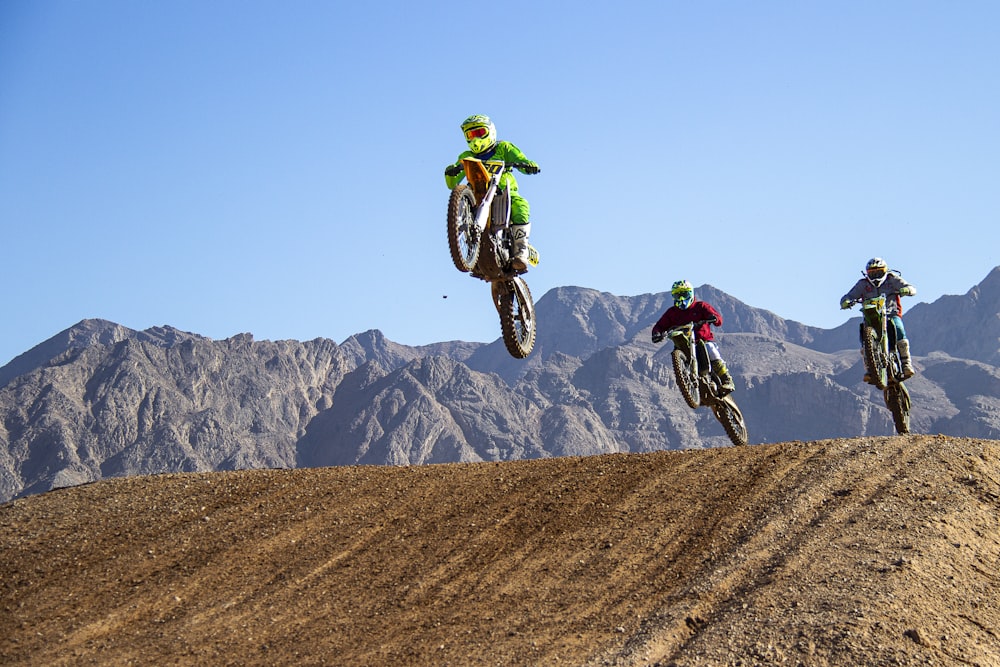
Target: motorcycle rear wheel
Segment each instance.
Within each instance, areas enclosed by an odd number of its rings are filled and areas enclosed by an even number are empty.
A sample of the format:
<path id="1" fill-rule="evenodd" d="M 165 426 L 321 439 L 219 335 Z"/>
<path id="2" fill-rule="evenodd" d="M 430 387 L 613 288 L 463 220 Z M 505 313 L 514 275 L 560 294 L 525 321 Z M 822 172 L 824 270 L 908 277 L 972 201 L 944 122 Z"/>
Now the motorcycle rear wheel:
<path id="1" fill-rule="evenodd" d="M 716 403 L 713 407 L 713 411 L 717 419 L 722 425 L 734 446 L 748 445 L 748 432 L 741 412 L 732 399 L 727 396 Z"/>
<path id="2" fill-rule="evenodd" d="M 686 403 L 693 409 L 697 409 L 700 405 L 700 395 L 697 377 L 691 375 L 688 369 L 688 358 L 682 349 L 674 349 L 672 352 L 672 359 L 675 377 L 679 389 Z"/>
<path id="3" fill-rule="evenodd" d="M 449 200 L 447 218 L 448 239 L 450 254 L 457 269 L 463 272 L 469 272 L 474 269 L 478 261 L 481 245 L 481 238 L 479 231 L 474 222 L 475 202 L 475 197 L 471 188 L 465 185 L 458 185 L 452 190 Z"/>
<path id="4" fill-rule="evenodd" d="M 862 341 L 865 366 L 872 381 L 878 389 L 884 390 L 888 383 L 888 361 L 883 353 L 878 333 L 872 326 L 864 325 L 862 329 Z"/>
<path id="5" fill-rule="evenodd" d="M 908 391 L 904 385 L 897 383 L 892 383 L 884 391 L 884 400 L 893 417 L 895 428 L 898 434 L 906 434 L 910 432 L 910 397 Z"/>
<path id="6" fill-rule="evenodd" d="M 532 351 L 537 333 L 533 300 L 527 283 L 519 277 L 515 277 L 503 283 L 492 283 L 494 301 L 499 312 L 504 342 L 509 353 L 516 358 L 526 358 Z"/>

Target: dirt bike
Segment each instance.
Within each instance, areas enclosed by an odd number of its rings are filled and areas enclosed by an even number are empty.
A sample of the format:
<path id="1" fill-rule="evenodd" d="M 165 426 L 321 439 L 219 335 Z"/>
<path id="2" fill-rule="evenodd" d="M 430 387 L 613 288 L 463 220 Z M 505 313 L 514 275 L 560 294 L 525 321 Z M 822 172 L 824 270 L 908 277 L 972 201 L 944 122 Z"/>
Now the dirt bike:
<path id="1" fill-rule="evenodd" d="M 675 376 L 680 391 L 686 403 L 693 409 L 703 406 L 709 407 L 723 427 L 734 445 L 748 445 L 748 433 L 742 413 L 733 398 L 723 391 L 721 380 L 712 368 L 709 360 L 705 342 L 695 337 L 695 329 L 702 324 L 713 322 L 715 320 L 702 320 L 671 328 L 654 338 L 654 343 L 669 338 L 673 344 L 672 359 Z"/>
<path id="2" fill-rule="evenodd" d="M 882 391 L 886 406 L 891 412 L 897 433 L 905 434 L 910 432 L 910 414 L 911 402 L 909 393 L 904 384 L 903 366 L 896 347 L 895 327 L 889 327 L 889 318 L 886 313 L 886 298 L 884 294 L 873 298 L 853 302 L 862 304 L 862 321 L 860 325 L 860 336 L 865 367 L 872 384 Z"/>
<path id="3" fill-rule="evenodd" d="M 449 199 L 447 219 L 449 249 L 456 268 L 490 283 L 493 301 L 500 317 L 504 343 L 509 353 L 516 358 L 525 358 L 532 352 L 536 336 L 536 327 L 534 305 L 527 283 L 519 276 L 528 269 L 517 270 L 512 264 L 513 254 L 513 236 L 511 222 L 511 202 L 508 190 L 500 188 L 500 180 L 504 173 L 523 165 L 499 163 L 486 163 L 473 158 L 464 158 L 462 162 L 468 184 L 457 185 L 452 191 Z M 539 264 L 538 252 L 529 245 L 528 264 L 533 267 Z"/>

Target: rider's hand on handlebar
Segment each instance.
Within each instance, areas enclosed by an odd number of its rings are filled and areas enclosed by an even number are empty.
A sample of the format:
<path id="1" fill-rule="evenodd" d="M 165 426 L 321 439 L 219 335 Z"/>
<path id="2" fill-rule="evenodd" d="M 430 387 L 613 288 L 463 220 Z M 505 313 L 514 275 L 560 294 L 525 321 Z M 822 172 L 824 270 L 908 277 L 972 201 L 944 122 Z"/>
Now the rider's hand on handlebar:
<path id="1" fill-rule="evenodd" d="M 841 309 L 850 309 L 854 302 L 848 299 L 846 299 L 842 301 L 840 305 Z"/>
<path id="2" fill-rule="evenodd" d="M 522 173 L 527 174 L 536 174 L 540 172 L 540 169 L 538 165 L 533 163 L 526 163 L 519 166 L 518 168 Z"/>
<path id="3" fill-rule="evenodd" d="M 652 342 L 657 343 L 662 342 L 667 335 L 663 332 L 657 332 L 653 331 L 651 336 Z"/>
<path id="4" fill-rule="evenodd" d="M 459 165 L 450 165 L 446 167 L 444 172 L 446 176 L 453 177 L 463 172 L 463 167 Z"/>

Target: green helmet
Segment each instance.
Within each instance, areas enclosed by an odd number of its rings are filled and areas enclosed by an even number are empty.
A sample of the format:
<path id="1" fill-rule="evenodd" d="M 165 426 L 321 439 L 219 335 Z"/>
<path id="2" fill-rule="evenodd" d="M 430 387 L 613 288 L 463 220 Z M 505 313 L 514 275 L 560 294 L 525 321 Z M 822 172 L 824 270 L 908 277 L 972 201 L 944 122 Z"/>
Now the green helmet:
<path id="1" fill-rule="evenodd" d="M 481 154 L 491 149 L 497 143 L 495 126 L 488 116 L 482 115 L 472 115 L 461 124 L 461 128 L 470 149 L 474 154 Z"/>
<path id="2" fill-rule="evenodd" d="M 685 280 L 677 280 L 671 287 L 671 293 L 673 297 L 675 306 L 682 309 L 688 308 L 693 301 L 693 287 L 689 281 Z"/>

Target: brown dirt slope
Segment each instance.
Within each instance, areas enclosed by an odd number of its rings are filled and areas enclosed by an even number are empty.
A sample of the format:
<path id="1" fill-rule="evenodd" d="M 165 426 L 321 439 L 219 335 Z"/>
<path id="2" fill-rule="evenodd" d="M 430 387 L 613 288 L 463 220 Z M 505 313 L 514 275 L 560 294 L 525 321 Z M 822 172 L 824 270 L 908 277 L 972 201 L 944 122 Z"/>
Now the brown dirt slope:
<path id="1" fill-rule="evenodd" d="M 0 663 L 11 665 L 146 664 L 215 665 L 1000 665 L 1000 442 L 933 436 L 900 436 L 689 451 L 402 468 L 362 467 L 172 475 L 112 480 L 22 499 L 0 507 Z"/>

